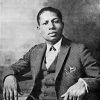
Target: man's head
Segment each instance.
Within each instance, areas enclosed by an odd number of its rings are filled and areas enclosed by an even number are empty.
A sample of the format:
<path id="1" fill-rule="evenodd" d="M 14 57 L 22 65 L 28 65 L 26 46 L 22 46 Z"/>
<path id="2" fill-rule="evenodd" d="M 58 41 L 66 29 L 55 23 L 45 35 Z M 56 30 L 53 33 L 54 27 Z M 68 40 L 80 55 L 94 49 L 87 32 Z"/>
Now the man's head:
<path id="1" fill-rule="evenodd" d="M 52 7 L 44 7 L 46 8 L 42 8 L 39 12 L 37 16 L 37 22 L 39 26 L 40 24 L 39 20 L 40 22 L 40 17 L 43 12 L 48 11 L 56 13 L 56 14 L 60 19 L 62 22 L 62 16 L 61 12 L 57 9 Z"/>
<path id="2" fill-rule="evenodd" d="M 39 31 L 42 35 L 45 40 L 49 43 L 54 44 L 58 41 L 59 41 L 62 36 L 63 26 L 64 28 L 64 23 L 62 21 L 62 16 L 61 12 L 57 9 L 50 7 L 46 7 L 42 9 L 41 9 L 38 14 L 37 17 L 38 29 Z"/>

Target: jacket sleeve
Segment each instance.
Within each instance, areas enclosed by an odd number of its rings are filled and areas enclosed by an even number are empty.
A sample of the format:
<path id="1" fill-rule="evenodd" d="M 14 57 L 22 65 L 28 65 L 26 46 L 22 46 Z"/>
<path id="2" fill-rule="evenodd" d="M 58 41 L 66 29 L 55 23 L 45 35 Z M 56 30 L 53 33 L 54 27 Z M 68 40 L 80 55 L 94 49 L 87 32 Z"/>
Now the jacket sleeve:
<path id="1" fill-rule="evenodd" d="M 82 44 L 82 48 L 80 54 L 82 64 L 85 70 L 86 76 L 88 77 L 82 79 L 87 83 L 88 89 L 90 91 L 98 90 L 99 89 L 100 91 L 100 63 L 95 59 L 93 57 L 90 51 L 83 45 Z"/>
<path id="2" fill-rule="evenodd" d="M 20 58 L 17 62 L 6 68 L 5 67 L 2 75 L 2 79 L 3 81 L 5 77 L 11 75 L 17 76 L 16 77 L 24 74 L 30 71 L 30 57 L 31 53 L 34 49 L 36 46 L 35 46 L 29 50 L 23 57 L 24 58 Z"/>

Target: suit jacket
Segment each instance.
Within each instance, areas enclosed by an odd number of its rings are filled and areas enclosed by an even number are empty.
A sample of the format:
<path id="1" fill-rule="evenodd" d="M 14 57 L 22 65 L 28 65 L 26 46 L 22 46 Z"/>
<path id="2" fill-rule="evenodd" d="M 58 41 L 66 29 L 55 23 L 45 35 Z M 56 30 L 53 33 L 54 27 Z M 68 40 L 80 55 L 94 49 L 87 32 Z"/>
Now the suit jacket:
<path id="1" fill-rule="evenodd" d="M 84 100 L 99 100 L 98 94 L 100 89 L 100 69 L 96 61 L 92 56 L 88 49 L 82 44 L 74 43 L 67 39 L 63 37 L 62 40 L 60 51 L 58 54 L 58 58 L 57 63 L 55 77 L 56 83 L 56 87 L 55 87 L 57 94 L 58 100 L 63 100 L 61 97 L 62 94 L 66 92 L 68 88 L 77 82 L 79 78 L 81 78 L 87 83 L 89 92 L 88 95 L 86 95 Z M 34 91 L 35 82 L 37 77 L 40 70 L 44 55 L 45 55 L 46 47 L 46 43 L 42 43 L 42 44 L 37 45 L 31 48 L 21 59 L 6 70 L 3 74 L 3 78 L 8 75 L 13 74 L 17 77 L 17 75 L 20 75 L 25 73 L 31 70 L 32 71 L 33 81 L 33 89 Z"/>

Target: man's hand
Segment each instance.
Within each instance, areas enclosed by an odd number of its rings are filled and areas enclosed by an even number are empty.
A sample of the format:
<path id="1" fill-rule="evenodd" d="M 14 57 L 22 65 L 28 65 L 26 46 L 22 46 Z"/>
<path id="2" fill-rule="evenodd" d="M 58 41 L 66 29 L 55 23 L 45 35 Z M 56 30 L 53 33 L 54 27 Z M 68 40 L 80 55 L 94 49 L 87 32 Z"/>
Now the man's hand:
<path id="1" fill-rule="evenodd" d="M 18 100 L 17 86 L 17 82 L 16 78 L 12 75 L 11 75 L 9 76 L 8 76 L 5 78 L 3 92 L 3 96 L 4 100 Z"/>
<path id="2" fill-rule="evenodd" d="M 68 89 L 66 93 L 64 93 L 61 97 L 65 98 L 63 99 L 66 100 L 82 100 L 83 96 L 86 94 L 87 90 L 86 91 L 86 86 L 83 81 L 79 80 L 79 81 Z"/>

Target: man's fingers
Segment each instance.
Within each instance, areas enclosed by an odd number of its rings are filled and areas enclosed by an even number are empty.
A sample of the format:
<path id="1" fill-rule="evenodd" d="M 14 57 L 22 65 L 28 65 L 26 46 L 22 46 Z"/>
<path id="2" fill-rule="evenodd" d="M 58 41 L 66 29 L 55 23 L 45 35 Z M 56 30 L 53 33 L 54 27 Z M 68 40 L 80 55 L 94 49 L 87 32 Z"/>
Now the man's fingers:
<path id="1" fill-rule="evenodd" d="M 62 97 L 64 97 L 69 94 L 67 93 L 70 91 L 65 92 L 65 93 L 60 96 Z"/>
<path id="2" fill-rule="evenodd" d="M 62 95 L 61 96 L 62 98 L 66 96 L 67 94 L 67 92 Z"/>
<path id="3" fill-rule="evenodd" d="M 10 94 L 8 88 L 5 89 L 6 91 L 5 97 L 6 95 L 5 99 L 8 100 L 10 99 Z"/>
<path id="4" fill-rule="evenodd" d="M 13 92 L 10 88 L 9 92 L 10 94 L 10 100 L 13 100 Z"/>
<path id="5" fill-rule="evenodd" d="M 3 88 L 3 100 L 5 100 L 6 92 L 5 88 Z"/>
<path id="6" fill-rule="evenodd" d="M 62 100 L 67 100 L 68 98 L 68 92 L 67 92 L 62 95 L 60 96 L 65 99 Z"/>
<path id="7" fill-rule="evenodd" d="M 77 100 L 82 100 L 82 97 L 77 97 Z"/>
<path id="8" fill-rule="evenodd" d="M 83 100 L 83 96 L 81 96 L 83 95 L 79 96 L 78 95 L 77 100 Z"/>
<path id="9" fill-rule="evenodd" d="M 7 88 L 7 87 L 3 89 L 3 100 L 18 100 L 18 94 L 17 89 Z"/>
<path id="10" fill-rule="evenodd" d="M 69 94 L 67 93 L 64 98 L 64 100 L 68 100 Z"/>
<path id="11" fill-rule="evenodd" d="M 18 100 L 18 94 L 17 89 L 14 89 L 14 100 Z"/>
<path id="12" fill-rule="evenodd" d="M 61 97 L 65 97 L 66 93 L 62 95 L 61 96 Z"/>
<path id="13" fill-rule="evenodd" d="M 73 100 L 73 96 L 70 95 L 68 96 L 68 100 Z M 66 100 L 67 100 L 67 98 L 65 99 Z"/>
<path id="14" fill-rule="evenodd" d="M 78 100 L 76 96 L 73 96 L 73 100 Z"/>
<path id="15" fill-rule="evenodd" d="M 16 79 L 13 75 L 9 75 L 11 76 L 8 76 L 5 78 L 3 92 L 3 96 L 4 100 L 18 100 L 17 89 L 17 83 Z"/>

